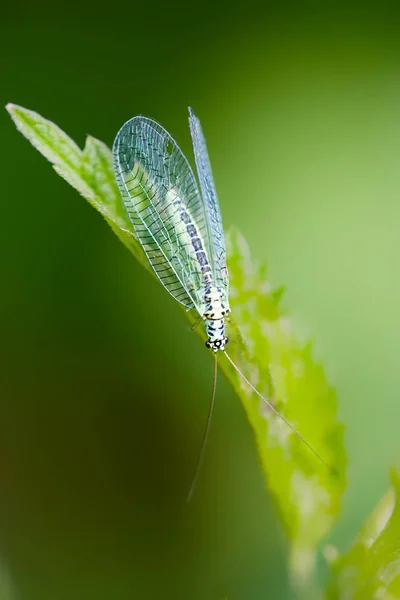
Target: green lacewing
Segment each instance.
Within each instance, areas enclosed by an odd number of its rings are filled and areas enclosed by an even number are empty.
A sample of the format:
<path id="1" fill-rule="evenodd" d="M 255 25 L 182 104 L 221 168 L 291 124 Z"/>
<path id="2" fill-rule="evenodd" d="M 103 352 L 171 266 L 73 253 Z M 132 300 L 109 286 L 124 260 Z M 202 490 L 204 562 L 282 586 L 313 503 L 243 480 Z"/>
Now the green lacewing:
<path id="1" fill-rule="evenodd" d="M 172 136 L 154 120 L 141 116 L 134 117 L 126 122 L 118 132 L 113 145 L 113 168 L 124 205 L 136 235 L 157 277 L 166 290 L 188 310 L 195 310 L 204 322 L 207 335 L 206 345 L 214 354 L 214 372 L 212 396 L 196 474 L 189 493 L 191 498 L 202 460 L 214 403 L 217 374 L 217 352 L 222 351 L 240 376 L 274 413 L 278 415 L 325 465 L 329 466 L 301 435 L 254 387 L 243 374 L 225 350 L 228 339 L 225 332 L 225 319 L 230 312 L 229 299 L 229 281 L 225 240 L 221 214 L 205 140 L 199 120 L 189 107 L 189 124 L 199 185 L 187 159 Z"/>

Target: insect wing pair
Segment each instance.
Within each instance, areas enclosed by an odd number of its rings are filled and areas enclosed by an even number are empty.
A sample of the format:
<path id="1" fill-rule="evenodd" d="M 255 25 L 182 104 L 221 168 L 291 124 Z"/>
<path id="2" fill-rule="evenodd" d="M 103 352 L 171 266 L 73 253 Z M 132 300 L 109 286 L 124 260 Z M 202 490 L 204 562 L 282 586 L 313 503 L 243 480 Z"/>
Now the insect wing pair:
<path id="1" fill-rule="evenodd" d="M 207 319 L 208 346 L 214 350 L 223 349 L 226 342 L 224 327 L 224 317 L 230 312 L 228 296 L 229 286 L 223 225 L 206 145 L 200 122 L 189 108 L 189 122 L 200 189 L 189 163 L 176 142 L 165 129 L 153 120 L 140 116 L 135 117 L 126 122 L 117 134 L 113 147 L 113 165 L 119 189 L 131 223 L 153 269 L 162 284 L 171 295 L 188 309 L 195 309 L 201 317 Z"/>

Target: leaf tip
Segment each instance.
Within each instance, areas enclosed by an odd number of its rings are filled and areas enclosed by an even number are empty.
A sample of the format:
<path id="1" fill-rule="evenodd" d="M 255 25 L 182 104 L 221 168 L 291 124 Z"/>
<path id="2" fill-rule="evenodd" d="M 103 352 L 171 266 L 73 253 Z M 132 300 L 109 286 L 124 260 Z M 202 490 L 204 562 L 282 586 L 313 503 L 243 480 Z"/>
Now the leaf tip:
<path id="1" fill-rule="evenodd" d="M 6 103 L 5 108 L 11 117 L 14 122 L 17 126 L 18 128 L 18 120 L 19 114 L 21 114 L 25 110 L 27 109 L 23 109 L 23 107 L 13 103 Z"/>
<path id="2" fill-rule="evenodd" d="M 12 114 L 18 107 L 18 106 L 12 103 L 7 103 L 5 107 L 5 108 L 9 114 Z"/>

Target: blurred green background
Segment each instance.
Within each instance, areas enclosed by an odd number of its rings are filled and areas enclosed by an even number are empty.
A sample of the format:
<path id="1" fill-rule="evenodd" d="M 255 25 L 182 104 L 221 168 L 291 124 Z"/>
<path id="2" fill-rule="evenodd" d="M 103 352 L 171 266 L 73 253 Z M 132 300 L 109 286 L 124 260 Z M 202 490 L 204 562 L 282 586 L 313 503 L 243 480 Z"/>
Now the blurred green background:
<path id="1" fill-rule="evenodd" d="M 400 463 L 400 62 L 399 17 L 396 4 L 268 3 L 259 4 L 142 2 L 86 3 L 73 0 L 67 4 L 3 2 L 0 26 L 0 103 L 14 102 L 37 111 L 56 122 L 81 145 L 88 132 L 111 145 L 118 128 L 134 114 L 146 114 L 162 123 L 191 157 L 186 111 L 189 103 L 201 119 L 208 141 L 225 227 L 235 224 L 245 234 L 255 258 L 268 260 L 271 283 L 287 285 L 286 303 L 301 338 L 312 337 L 338 394 L 350 463 L 348 488 L 338 524 L 327 541 L 344 550 L 388 485 L 388 465 Z M 212 372 L 211 358 L 188 327 L 173 299 L 137 264 L 91 207 L 51 170 L 50 166 L 16 131 L 5 110 L 0 116 L 2 196 L 0 238 L 2 262 L 0 372 L 0 550 L 22 600 L 168 598 L 181 599 L 291 599 L 286 573 L 284 537 L 268 500 L 250 428 L 237 398 L 221 376 L 205 465 L 193 503 L 186 507 L 185 498 L 195 466 L 208 406 Z"/>

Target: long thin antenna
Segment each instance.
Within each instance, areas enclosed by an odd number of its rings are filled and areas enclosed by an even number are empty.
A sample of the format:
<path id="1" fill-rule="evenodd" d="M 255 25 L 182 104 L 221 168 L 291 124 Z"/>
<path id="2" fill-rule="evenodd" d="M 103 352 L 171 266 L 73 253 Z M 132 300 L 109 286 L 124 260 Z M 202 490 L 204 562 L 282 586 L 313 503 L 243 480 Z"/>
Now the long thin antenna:
<path id="1" fill-rule="evenodd" d="M 195 474 L 193 478 L 192 482 L 187 498 L 187 502 L 190 502 L 194 492 L 203 461 L 206 444 L 208 437 L 214 405 L 215 397 L 216 393 L 217 375 L 217 367 L 218 365 L 217 356 L 215 352 L 214 357 L 214 367 L 213 382 L 211 399 L 209 409 L 205 431 L 204 431 L 202 443 Z"/>
<path id="2" fill-rule="evenodd" d="M 335 469 L 332 468 L 295 428 L 282 414 L 278 412 L 276 408 L 259 392 L 245 376 L 240 370 L 225 350 L 223 352 L 230 363 L 236 371 L 240 376 L 247 384 L 268 407 L 288 426 L 309 449 L 331 472 L 336 473 Z"/>

